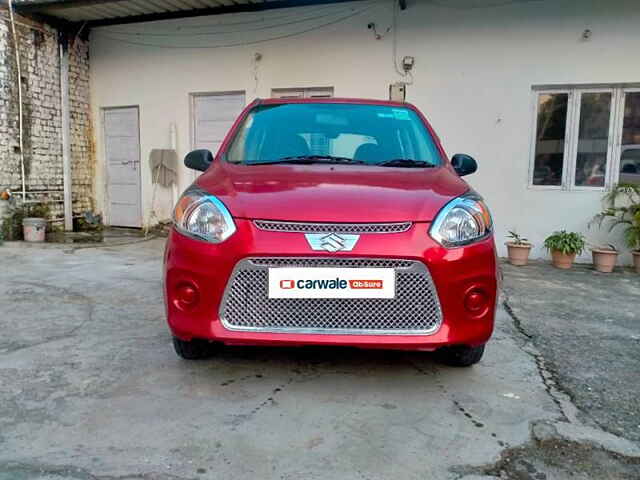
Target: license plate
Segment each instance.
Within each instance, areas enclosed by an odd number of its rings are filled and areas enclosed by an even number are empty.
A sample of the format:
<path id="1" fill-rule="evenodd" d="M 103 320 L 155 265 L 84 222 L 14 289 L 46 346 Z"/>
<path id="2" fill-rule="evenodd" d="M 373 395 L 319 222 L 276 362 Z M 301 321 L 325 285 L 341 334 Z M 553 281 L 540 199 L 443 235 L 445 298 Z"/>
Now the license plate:
<path id="1" fill-rule="evenodd" d="M 395 270 L 388 268 L 269 268 L 268 277 L 268 298 L 395 298 Z"/>

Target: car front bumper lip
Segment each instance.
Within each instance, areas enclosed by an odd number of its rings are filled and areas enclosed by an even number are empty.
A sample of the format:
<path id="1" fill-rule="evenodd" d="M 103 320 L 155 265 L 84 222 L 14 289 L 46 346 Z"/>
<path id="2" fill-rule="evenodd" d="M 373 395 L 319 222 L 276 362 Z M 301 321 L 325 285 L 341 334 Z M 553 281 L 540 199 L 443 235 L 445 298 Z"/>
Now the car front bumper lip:
<path id="1" fill-rule="evenodd" d="M 250 220 L 236 219 L 237 232 L 222 244 L 212 244 L 192 239 L 172 230 L 168 239 L 165 254 L 165 276 L 164 291 L 168 323 L 173 334 L 182 339 L 203 338 L 231 345 L 332 345 L 415 350 L 433 350 L 445 345 L 462 344 L 474 346 L 485 343 L 492 334 L 497 293 L 497 267 L 493 237 L 457 249 L 445 249 L 427 235 L 429 224 L 416 222 L 408 231 L 391 234 L 363 234 L 355 248 L 349 252 L 328 253 L 311 250 L 302 233 L 260 231 Z M 442 323 L 435 332 L 427 335 L 406 334 L 359 334 L 303 332 L 272 332 L 230 329 L 224 326 L 219 316 L 220 307 L 228 281 L 237 263 L 249 257 L 329 257 L 352 258 L 383 258 L 421 261 L 427 265 L 436 288 L 442 311 Z M 181 308 L 176 299 L 176 289 L 185 284 L 194 285 L 199 292 L 199 302 L 191 308 Z M 465 296 L 472 291 L 480 291 L 487 297 L 487 307 L 476 313 L 465 308 Z"/>

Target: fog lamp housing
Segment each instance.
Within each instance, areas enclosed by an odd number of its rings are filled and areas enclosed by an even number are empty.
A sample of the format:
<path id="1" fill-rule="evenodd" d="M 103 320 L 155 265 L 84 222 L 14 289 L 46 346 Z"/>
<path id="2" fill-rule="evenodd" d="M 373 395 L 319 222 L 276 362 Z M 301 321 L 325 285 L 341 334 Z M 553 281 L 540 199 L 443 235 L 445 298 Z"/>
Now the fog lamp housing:
<path id="1" fill-rule="evenodd" d="M 483 290 L 474 288 L 468 291 L 465 296 L 464 301 L 464 305 L 466 309 L 470 312 L 475 315 L 481 315 L 485 313 L 488 309 L 489 305 L 489 297 Z"/>
<path id="2" fill-rule="evenodd" d="M 199 303 L 200 297 L 198 288 L 194 284 L 188 283 L 182 283 L 176 287 L 174 297 L 174 305 L 181 310 L 188 310 L 194 308 Z"/>

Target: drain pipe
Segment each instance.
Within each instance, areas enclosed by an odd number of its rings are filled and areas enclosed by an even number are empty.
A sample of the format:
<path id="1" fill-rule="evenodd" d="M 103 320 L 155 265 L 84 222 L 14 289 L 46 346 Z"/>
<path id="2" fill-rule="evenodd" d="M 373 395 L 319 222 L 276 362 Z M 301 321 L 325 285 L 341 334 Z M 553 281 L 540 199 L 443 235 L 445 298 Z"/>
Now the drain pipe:
<path id="1" fill-rule="evenodd" d="M 59 31 L 59 38 L 60 76 L 61 102 L 62 151 L 63 171 L 63 187 L 64 209 L 64 227 L 65 231 L 73 231 L 72 200 L 71 158 L 70 139 L 70 116 L 69 93 L 69 43 L 68 38 L 65 32 Z"/>
<path id="2" fill-rule="evenodd" d="M 26 201 L 26 181 L 24 155 L 23 147 L 24 143 L 23 138 L 23 112 L 22 89 L 22 78 L 21 71 L 20 54 L 18 46 L 19 44 L 18 38 L 16 32 L 13 10 L 12 0 L 8 0 L 8 7 L 12 32 L 14 43 L 14 49 L 18 83 L 18 99 L 19 121 L 19 143 L 20 157 L 22 197 L 23 203 Z"/>

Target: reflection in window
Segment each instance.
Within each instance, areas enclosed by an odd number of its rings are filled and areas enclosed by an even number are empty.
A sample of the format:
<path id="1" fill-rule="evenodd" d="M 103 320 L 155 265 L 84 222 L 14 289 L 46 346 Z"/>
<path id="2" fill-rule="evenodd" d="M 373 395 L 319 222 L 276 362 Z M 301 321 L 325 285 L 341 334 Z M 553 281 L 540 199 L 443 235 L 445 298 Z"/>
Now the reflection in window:
<path id="1" fill-rule="evenodd" d="M 620 183 L 631 183 L 640 184 L 640 92 L 626 92 L 625 96 L 623 126 L 620 165 L 620 174 L 619 179 Z"/>
<path id="2" fill-rule="evenodd" d="M 608 152 L 609 131 L 612 93 L 608 92 L 599 92 L 597 93 L 582 93 L 580 99 L 580 111 L 578 145 L 575 169 L 575 186 L 587 186 L 600 187 L 604 186 Z"/>
<path id="3" fill-rule="evenodd" d="M 540 94 L 538 98 L 538 109 L 534 165 L 533 180 L 533 185 L 549 185 L 560 186 L 562 181 L 568 100 L 568 93 L 556 93 L 552 94 Z"/>

